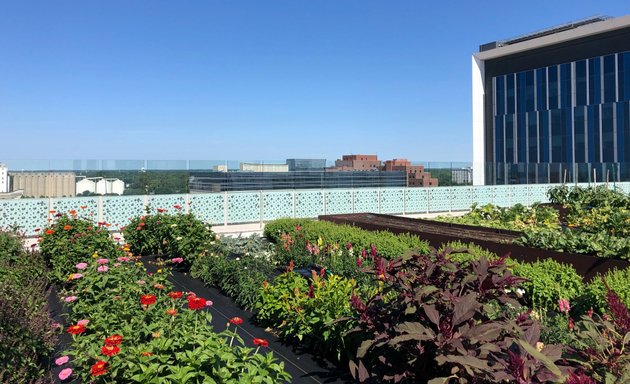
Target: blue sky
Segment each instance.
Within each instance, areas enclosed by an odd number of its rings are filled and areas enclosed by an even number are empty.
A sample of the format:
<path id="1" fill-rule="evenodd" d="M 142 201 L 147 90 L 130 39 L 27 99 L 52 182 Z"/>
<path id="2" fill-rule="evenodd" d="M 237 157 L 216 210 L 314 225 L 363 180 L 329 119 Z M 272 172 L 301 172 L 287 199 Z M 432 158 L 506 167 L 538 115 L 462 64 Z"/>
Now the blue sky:
<path id="1" fill-rule="evenodd" d="M 418 161 L 470 161 L 472 156 L 471 109 L 471 55 L 483 43 L 511 37 L 593 15 L 623 16 L 630 13 L 630 2 L 624 1 L 423 1 L 314 0 L 190 1 L 0 1 L 0 161 L 12 159 L 203 159 L 282 160 L 293 157 L 336 158 L 347 153 L 377 153 L 381 159 L 403 157 Z"/>

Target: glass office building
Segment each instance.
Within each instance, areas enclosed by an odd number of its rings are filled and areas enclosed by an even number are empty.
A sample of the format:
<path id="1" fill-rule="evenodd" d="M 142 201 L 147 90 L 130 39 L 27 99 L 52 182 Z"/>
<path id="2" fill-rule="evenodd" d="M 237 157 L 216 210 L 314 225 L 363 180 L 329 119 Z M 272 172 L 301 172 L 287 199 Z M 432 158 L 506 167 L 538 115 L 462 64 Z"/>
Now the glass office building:
<path id="1" fill-rule="evenodd" d="M 540 32 L 509 41 L 492 43 L 481 47 L 481 51 L 473 56 L 473 92 L 475 184 L 510 184 L 630 180 L 630 15 L 622 18 L 593 18 Z"/>

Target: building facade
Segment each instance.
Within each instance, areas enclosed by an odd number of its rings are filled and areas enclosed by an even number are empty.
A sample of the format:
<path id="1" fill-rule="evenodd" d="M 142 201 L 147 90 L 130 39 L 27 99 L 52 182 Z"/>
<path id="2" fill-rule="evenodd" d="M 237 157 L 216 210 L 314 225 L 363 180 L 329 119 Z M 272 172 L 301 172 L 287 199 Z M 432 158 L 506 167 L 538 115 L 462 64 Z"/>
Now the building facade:
<path id="1" fill-rule="evenodd" d="M 5 193 L 9 192 L 9 184 L 8 169 L 6 165 L 2 163 L 0 163 L 0 193 Z"/>
<path id="2" fill-rule="evenodd" d="M 615 18 L 590 18 L 517 38 L 483 45 L 472 57 L 473 77 L 473 185 L 565 182 L 612 181 L 630 181 L 630 16 Z"/>
<path id="3" fill-rule="evenodd" d="M 11 191 L 23 190 L 24 197 L 73 197 L 76 193 L 75 173 L 71 172 L 9 172 L 9 176 L 11 180 Z"/>
<path id="4" fill-rule="evenodd" d="M 382 165 L 380 160 L 378 160 L 377 155 L 343 155 L 341 160 L 340 158 L 335 161 L 335 166 L 336 170 L 345 171 L 350 171 L 348 170 L 357 171 L 367 171 L 372 170 L 376 171 L 380 169 Z"/>
<path id="5" fill-rule="evenodd" d="M 438 186 L 438 182 L 437 178 L 432 178 L 430 173 L 425 170 L 424 166 L 420 165 L 411 165 L 410 161 L 406 159 L 393 159 L 384 161 L 383 170 L 386 171 L 403 171 L 407 176 L 407 187 L 433 187 Z"/>
<path id="6" fill-rule="evenodd" d="M 248 172 L 288 172 L 290 167 L 286 164 L 275 164 L 253 163 L 240 163 L 240 170 Z"/>
<path id="7" fill-rule="evenodd" d="M 287 159 L 286 162 L 289 171 L 321 171 L 325 170 L 326 166 L 326 159 Z"/>

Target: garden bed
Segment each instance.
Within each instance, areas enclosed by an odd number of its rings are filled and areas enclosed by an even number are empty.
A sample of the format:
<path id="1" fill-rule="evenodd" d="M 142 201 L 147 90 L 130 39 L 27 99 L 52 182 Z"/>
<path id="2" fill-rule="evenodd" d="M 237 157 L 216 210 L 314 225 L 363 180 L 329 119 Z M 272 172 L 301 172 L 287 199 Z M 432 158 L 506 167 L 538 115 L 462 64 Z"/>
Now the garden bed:
<path id="1" fill-rule="evenodd" d="M 624 260 L 608 259 L 587 255 L 554 251 L 517 245 L 510 243 L 519 236 L 519 232 L 471 226 L 459 224 L 444 223 L 427 220 L 407 218 L 390 215 L 367 213 L 357 213 L 355 214 L 321 215 L 318 219 L 339 224 L 346 224 L 369 230 L 385 230 L 395 233 L 408 233 L 415 234 L 428 241 L 432 246 L 438 248 L 441 244 L 453 241 L 472 242 L 498 255 L 508 255 L 517 260 L 531 262 L 541 259 L 551 258 L 562 263 L 571 264 L 581 276 L 588 280 L 598 274 L 604 274 L 613 268 L 622 269 L 629 267 L 630 263 Z"/>

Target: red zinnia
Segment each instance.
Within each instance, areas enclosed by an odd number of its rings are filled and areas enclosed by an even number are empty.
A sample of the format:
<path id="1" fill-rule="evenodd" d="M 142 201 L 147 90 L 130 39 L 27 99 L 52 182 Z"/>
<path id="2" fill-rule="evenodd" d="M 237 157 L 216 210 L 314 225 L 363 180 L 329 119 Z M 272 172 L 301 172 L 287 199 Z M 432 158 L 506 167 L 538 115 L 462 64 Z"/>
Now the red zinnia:
<path id="1" fill-rule="evenodd" d="M 157 212 L 160 213 L 166 212 L 166 209 L 161 208 L 157 208 Z"/>
<path id="2" fill-rule="evenodd" d="M 238 326 L 239 325 L 243 323 L 243 319 L 239 317 L 234 317 L 229 320 L 230 324 L 231 323 Z"/>
<path id="3" fill-rule="evenodd" d="M 76 325 L 69 326 L 67 330 L 68 333 L 73 335 L 77 335 L 82 333 L 85 332 L 86 328 L 84 325 L 80 324 L 76 324 Z"/>
<path id="4" fill-rule="evenodd" d="M 73 226 L 67 225 L 66 225 L 62 228 L 65 230 L 70 230 L 72 227 Z"/>
<path id="5" fill-rule="evenodd" d="M 105 374 L 109 365 L 106 361 L 100 360 L 93 365 L 92 365 L 91 369 L 91 373 L 93 376 L 97 376 Z"/>
<path id="6" fill-rule="evenodd" d="M 168 293 L 168 296 L 173 299 L 178 299 L 182 297 L 183 295 L 183 293 L 178 291 L 174 292 L 172 292 Z"/>
<path id="7" fill-rule="evenodd" d="M 266 347 L 264 348 L 268 347 L 268 341 L 264 339 L 258 338 L 254 338 L 253 341 L 254 345 L 259 346 Z"/>
<path id="8" fill-rule="evenodd" d="M 142 295 L 140 301 L 142 305 L 147 305 L 147 306 L 155 303 L 156 301 L 156 296 L 151 294 L 147 295 Z"/>
<path id="9" fill-rule="evenodd" d="M 51 235 L 55 233 L 55 231 L 51 229 L 49 229 L 44 232 L 48 235 Z"/>
<path id="10" fill-rule="evenodd" d="M 188 300 L 188 305 L 189 309 L 194 310 L 199 310 L 205 307 L 206 303 L 206 299 L 199 297 L 189 297 Z"/>
<path id="11" fill-rule="evenodd" d="M 120 348 L 116 345 L 104 345 L 101 350 L 102 354 L 106 356 L 110 356 L 110 357 L 119 353 L 120 352 Z"/>
<path id="12" fill-rule="evenodd" d="M 113 334 L 115 335 L 110 336 L 105 339 L 105 344 L 109 346 L 116 346 L 118 345 L 122 342 L 123 338 L 124 337 L 118 334 Z"/>
<path id="13" fill-rule="evenodd" d="M 177 310 L 173 308 L 171 308 L 166 310 L 166 313 L 171 316 L 175 316 L 177 314 Z"/>

